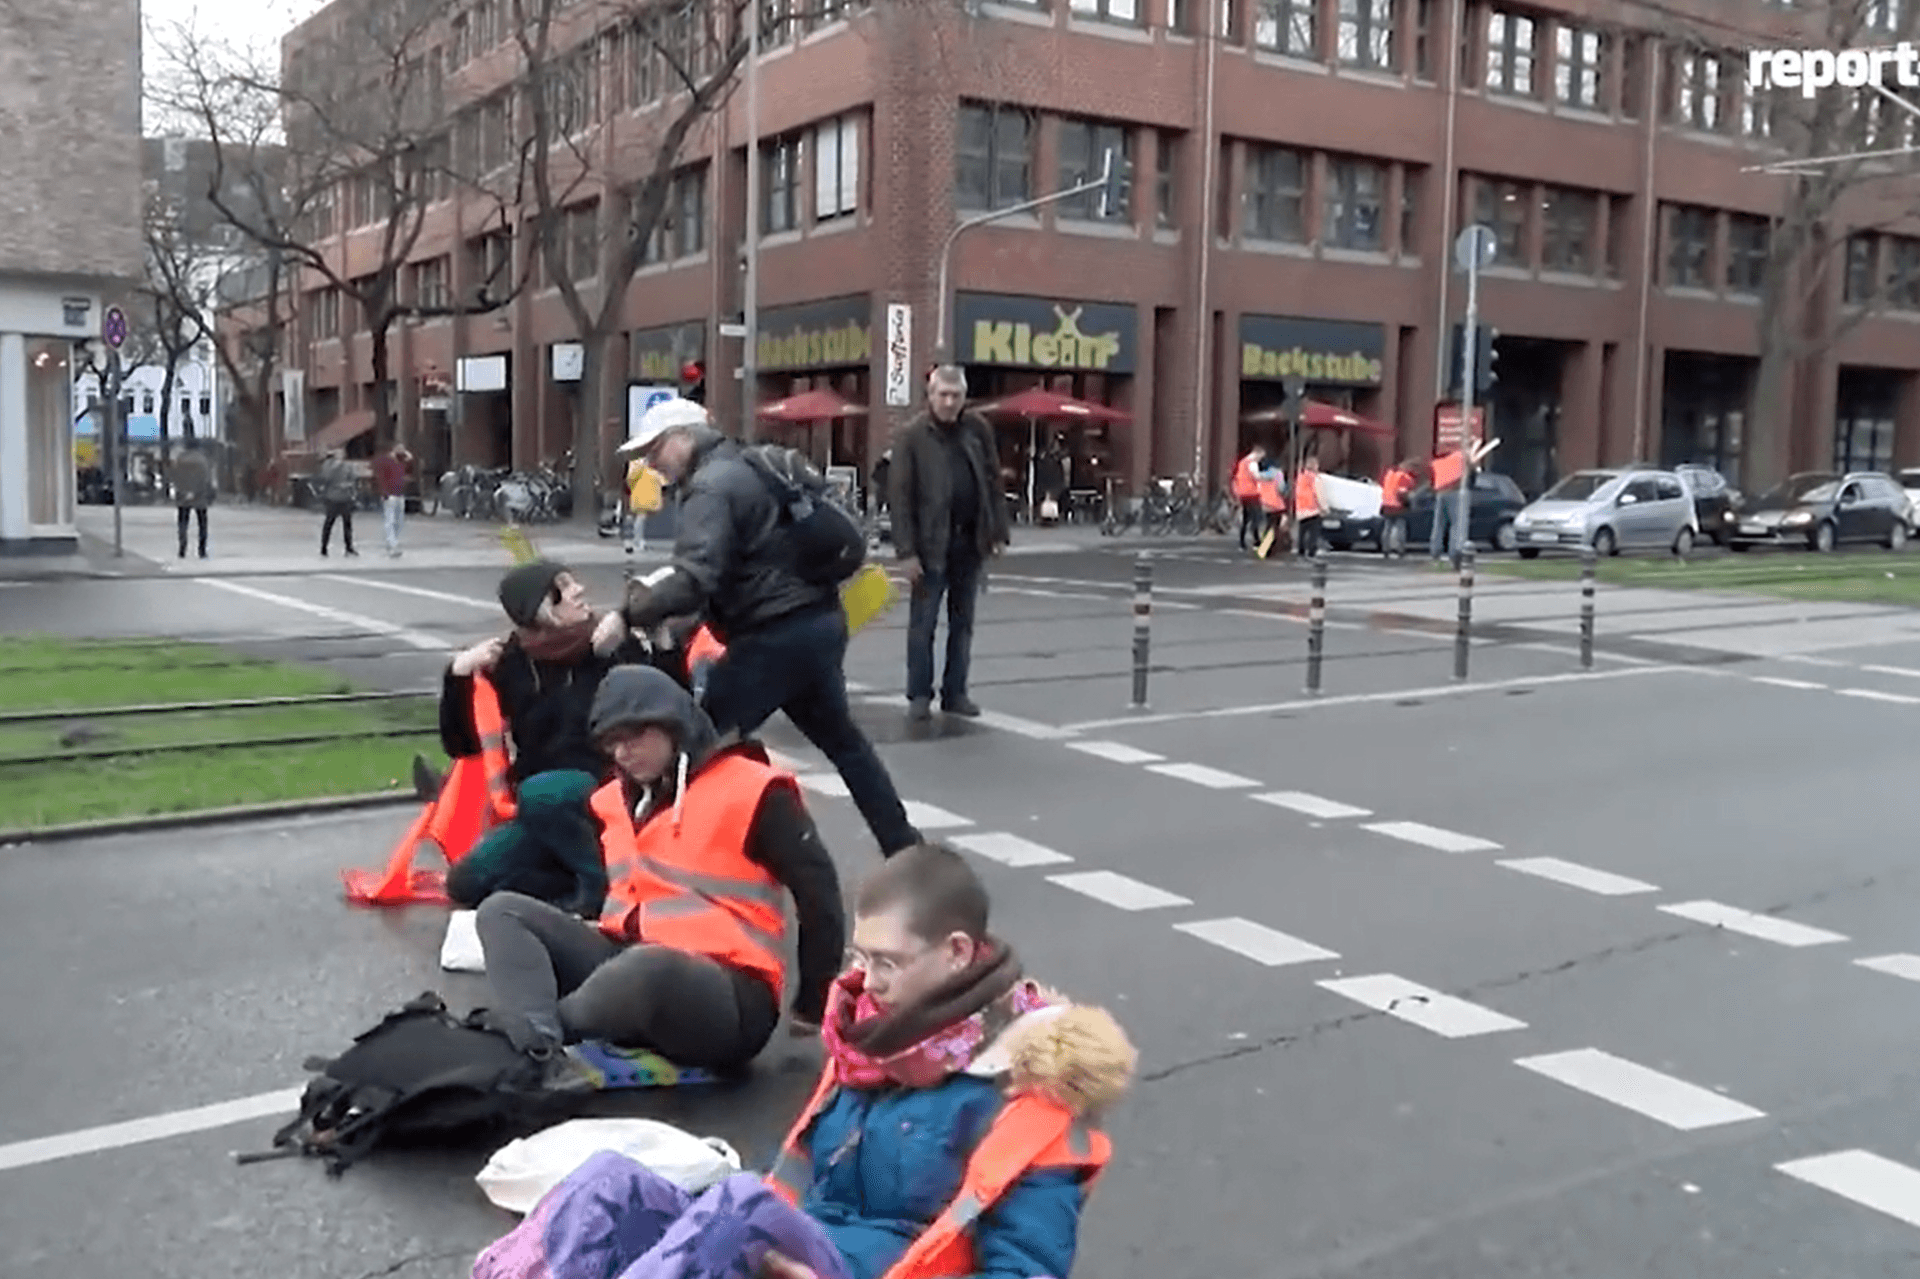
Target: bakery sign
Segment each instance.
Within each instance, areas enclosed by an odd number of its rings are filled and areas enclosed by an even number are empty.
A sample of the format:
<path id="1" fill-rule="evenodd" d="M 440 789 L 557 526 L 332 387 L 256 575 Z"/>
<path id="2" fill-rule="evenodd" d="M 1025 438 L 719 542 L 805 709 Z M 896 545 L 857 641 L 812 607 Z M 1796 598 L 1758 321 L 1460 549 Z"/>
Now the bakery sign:
<path id="1" fill-rule="evenodd" d="M 762 309 L 758 316 L 757 366 L 762 371 L 773 371 L 869 365 L 873 357 L 872 306 L 869 296 L 863 294 L 792 306 Z"/>
<path id="2" fill-rule="evenodd" d="M 1243 314 L 1240 321 L 1240 375 L 1243 380 L 1280 381 L 1296 375 L 1309 386 L 1380 387 L 1384 381 L 1385 329 L 1377 324 Z"/>
<path id="3" fill-rule="evenodd" d="M 1135 371 L 1138 322 L 1135 307 L 1117 304 L 963 292 L 957 296 L 956 331 L 960 341 L 960 360 L 964 364 L 1124 374 Z"/>

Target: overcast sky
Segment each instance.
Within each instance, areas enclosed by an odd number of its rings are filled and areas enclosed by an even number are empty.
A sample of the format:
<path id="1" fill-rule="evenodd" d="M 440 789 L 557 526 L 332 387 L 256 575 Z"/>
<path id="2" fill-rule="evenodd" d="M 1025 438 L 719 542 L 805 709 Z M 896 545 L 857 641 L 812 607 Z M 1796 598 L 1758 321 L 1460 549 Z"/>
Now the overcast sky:
<path id="1" fill-rule="evenodd" d="M 325 0 L 143 0 L 143 18 L 150 26 L 170 24 L 191 19 L 197 29 L 221 32 L 227 38 L 250 43 L 275 40 L 294 25 L 322 7 Z"/>

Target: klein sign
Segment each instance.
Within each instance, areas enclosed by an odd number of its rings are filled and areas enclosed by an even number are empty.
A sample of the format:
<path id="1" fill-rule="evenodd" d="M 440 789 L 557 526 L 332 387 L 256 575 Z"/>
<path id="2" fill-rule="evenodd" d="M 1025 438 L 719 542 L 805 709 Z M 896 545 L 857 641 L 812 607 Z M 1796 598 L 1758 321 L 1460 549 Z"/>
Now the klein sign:
<path id="1" fill-rule="evenodd" d="M 1273 316 L 1243 315 L 1240 322 L 1242 380 L 1281 381 L 1296 375 L 1310 385 L 1377 388 L 1384 383 L 1385 330 L 1382 325 Z"/>
<path id="2" fill-rule="evenodd" d="M 857 295 L 800 305 L 762 310 L 758 317 L 757 366 L 761 372 L 870 365 L 873 356 L 872 305 L 868 295 Z"/>
<path id="3" fill-rule="evenodd" d="M 1136 370 L 1137 312 L 1132 306 L 1018 296 L 960 293 L 957 299 L 956 311 L 961 363 L 996 366 L 1126 374 Z"/>

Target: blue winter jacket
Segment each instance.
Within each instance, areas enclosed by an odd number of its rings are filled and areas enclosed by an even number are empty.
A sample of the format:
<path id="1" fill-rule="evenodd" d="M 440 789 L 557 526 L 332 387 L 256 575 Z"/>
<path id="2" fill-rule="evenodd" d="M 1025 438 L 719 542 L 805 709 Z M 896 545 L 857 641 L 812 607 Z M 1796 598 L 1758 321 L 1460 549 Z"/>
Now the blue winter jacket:
<path id="1" fill-rule="evenodd" d="M 848 1262 L 853 1279 L 879 1279 L 957 1195 L 968 1158 L 1004 1102 L 994 1080 L 960 1073 L 932 1089 L 841 1090 L 815 1120 L 806 1139 L 814 1176 L 801 1207 L 823 1225 Z M 1085 1187 L 1075 1171 L 1034 1172 L 1013 1185 L 973 1227 L 977 1279 L 1067 1279 L 1073 1263 Z"/>

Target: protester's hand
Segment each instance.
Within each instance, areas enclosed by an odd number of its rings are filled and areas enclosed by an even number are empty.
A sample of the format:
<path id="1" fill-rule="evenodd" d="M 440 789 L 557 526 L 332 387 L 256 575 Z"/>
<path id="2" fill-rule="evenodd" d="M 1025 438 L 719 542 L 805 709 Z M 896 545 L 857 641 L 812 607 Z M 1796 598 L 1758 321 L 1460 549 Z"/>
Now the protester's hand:
<path id="1" fill-rule="evenodd" d="M 901 562 L 900 568 L 902 574 L 909 584 L 918 584 L 923 575 L 923 569 L 919 557 L 909 557 Z"/>
<path id="2" fill-rule="evenodd" d="M 628 637 L 629 629 L 621 612 L 617 610 L 604 615 L 593 633 L 592 644 L 595 651 L 603 656 L 613 653 Z"/>
<path id="3" fill-rule="evenodd" d="M 820 1279 L 815 1271 L 775 1251 L 769 1251 L 765 1256 L 761 1265 L 757 1279 Z"/>
<path id="4" fill-rule="evenodd" d="M 458 654 L 452 662 L 452 674 L 461 677 L 469 677 L 479 672 L 490 671 L 498 664 L 504 650 L 505 641 L 498 636 L 481 642 Z"/>

